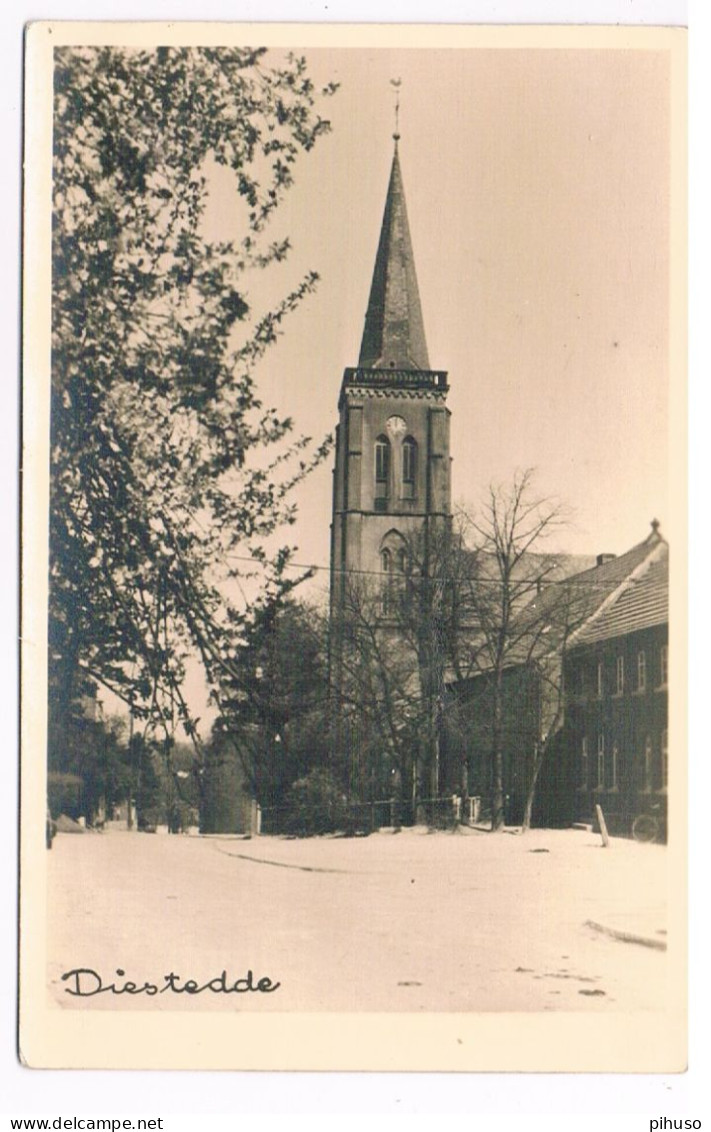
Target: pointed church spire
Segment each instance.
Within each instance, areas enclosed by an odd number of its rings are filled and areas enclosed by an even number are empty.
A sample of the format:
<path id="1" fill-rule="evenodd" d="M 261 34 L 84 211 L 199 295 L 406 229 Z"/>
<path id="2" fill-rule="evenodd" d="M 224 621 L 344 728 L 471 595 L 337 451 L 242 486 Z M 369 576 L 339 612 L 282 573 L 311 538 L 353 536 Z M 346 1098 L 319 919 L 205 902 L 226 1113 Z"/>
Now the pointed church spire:
<path id="1" fill-rule="evenodd" d="M 398 154 L 398 135 L 396 123 L 395 147 L 384 214 L 360 352 L 359 363 L 360 367 L 430 370 L 412 247 L 407 217 L 404 190 Z"/>

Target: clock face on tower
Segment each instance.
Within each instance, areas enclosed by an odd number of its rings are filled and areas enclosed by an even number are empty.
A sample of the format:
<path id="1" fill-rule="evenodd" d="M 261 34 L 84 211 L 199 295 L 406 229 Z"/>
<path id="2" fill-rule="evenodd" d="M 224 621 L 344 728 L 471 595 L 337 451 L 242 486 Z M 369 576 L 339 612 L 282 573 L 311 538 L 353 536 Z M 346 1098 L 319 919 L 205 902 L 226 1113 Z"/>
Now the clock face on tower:
<path id="1" fill-rule="evenodd" d="M 393 415 L 387 420 L 386 427 L 389 434 L 393 436 L 400 436 L 405 432 L 407 427 L 406 422 L 403 418 L 397 415 Z"/>

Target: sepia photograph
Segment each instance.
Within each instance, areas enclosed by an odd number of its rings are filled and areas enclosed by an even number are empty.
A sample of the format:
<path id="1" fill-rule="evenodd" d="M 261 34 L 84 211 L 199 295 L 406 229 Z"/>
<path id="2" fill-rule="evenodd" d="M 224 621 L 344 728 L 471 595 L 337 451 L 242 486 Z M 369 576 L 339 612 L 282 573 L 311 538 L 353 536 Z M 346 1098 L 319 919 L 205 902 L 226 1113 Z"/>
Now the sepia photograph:
<path id="1" fill-rule="evenodd" d="M 20 1051 L 33 1067 L 443 1069 L 674 1072 L 685 1068 L 685 586 L 684 125 L 685 39 L 683 29 L 101 24 L 35 24 L 28 30 L 25 197 L 22 812 Z"/>

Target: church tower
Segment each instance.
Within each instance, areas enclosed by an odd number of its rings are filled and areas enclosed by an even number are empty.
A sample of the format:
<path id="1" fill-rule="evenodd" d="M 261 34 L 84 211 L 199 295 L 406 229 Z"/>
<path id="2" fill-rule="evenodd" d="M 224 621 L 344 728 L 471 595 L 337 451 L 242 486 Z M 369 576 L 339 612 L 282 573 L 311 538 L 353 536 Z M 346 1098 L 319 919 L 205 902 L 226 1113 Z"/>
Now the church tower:
<path id="1" fill-rule="evenodd" d="M 354 578 L 406 572 L 411 540 L 426 540 L 437 524 L 447 523 L 451 516 L 449 422 L 447 373 L 430 368 L 408 220 L 396 132 L 395 147 L 358 364 L 344 371 L 338 407 L 331 535 L 331 618 L 333 627 L 343 609 L 348 586 Z"/>

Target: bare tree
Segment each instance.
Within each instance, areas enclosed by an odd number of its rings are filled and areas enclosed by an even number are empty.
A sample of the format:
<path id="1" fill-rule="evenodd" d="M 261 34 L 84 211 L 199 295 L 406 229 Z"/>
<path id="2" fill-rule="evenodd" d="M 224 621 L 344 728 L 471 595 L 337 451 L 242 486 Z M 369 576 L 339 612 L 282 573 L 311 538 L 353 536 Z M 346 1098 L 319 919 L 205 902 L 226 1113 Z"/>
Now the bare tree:
<path id="1" fill-rule="evenodd" d="M 501 829 L 505 819 L 504 746 L 504 676 L 507 669 L 538 663 L 551 627 L 550 600 L 540 600 L 545 590 L 560 578 L 559 556 L 540 553 L 546 538 L 559 531 L 568 519 L 566 509 L 557 501 L 536 496 L 533 487 L 533 471 L 529 469 L 516 474 L 510 486 L 491 485 L 485 506 L 478 516 L 459 516 L 463 539 L 470 543 L 469 570 L 458 579 L 464 588 L 458 599 L 462 620 L 468 621 L 470 631 L 460 632 L 457 644 L 459 670 L 484 674 L 490 688 L 490 738 L 492 830 Z"/>
<path id="2" fill-rule="evenodd" d="M 423 795 L 439 793 L 439 743 L 450 635 L 452 630 L 449 576 L 451 535 L 448 527 L 426 528 L 411 537 L 399 555 L 392 558 L 393 568 L 377 576 L 355 575 L 347 580 L 343 600 L 332 621 L 332 663 L 336 724 L 336 746 L 343 750 L 350 769 L 350 794 L 371 793 L 377 782 L 384 789 L 395 777 L 401 802 L 409 808 Z"/>
<path id="3" fill-rule="evenodd" d="M 532 469 L 516 474 L 510 486 L 492 486 L 480 513 L 460 512 L 455 523 L 411 536 L 398 570 L 375 577 L 357 576 L 349 579 L 337 629 L 339 749 L 347 748 L 351 794 L 362 792 L 364 780 L 384 782 L 378 764 L 384 760 L 396 766 L 402 803 L 441 794 L 440 748 L 443 731 L 456 736 L 463 753 L 456 783 L 451 757 L 447 767 L 448 786 L 468 793 L 467 747 L 474 729 L 488 746 L 489 783 L 492 829 L 499 830 L 505 821 L 505 739 L 513 730 L 524 756 L 524 828 L 529 827 L 540 771 L 563 721 L 562 656 L 571 633 L 589 613 L 590 593 L 567 578 L 580 563 L 547 550 L 547 538 L 561 533 L 568 520 L 568 509 L 557 500 L 536 496 Z M 475 681 L 480 686 L 473 719 L 451 691 Z"/>
<path id="4" fill-rule="evenodd" d="M 421 772 L 421 752 L 420 735 L 423 718 L 423 701 L 416 652 L 410 639 L 401 633 L 395 612 L 403 597 L 402 591 L 395 591 L 390 579 L 357 578 L 349 580 L 340 616 L 339 635 L 339 683 L 337 695 L 335 732 L 350 795 L 358 797 L 386 790 L 389 795 L 395 783 L 401 804 L 408 806 L 414 801 Z"/>

